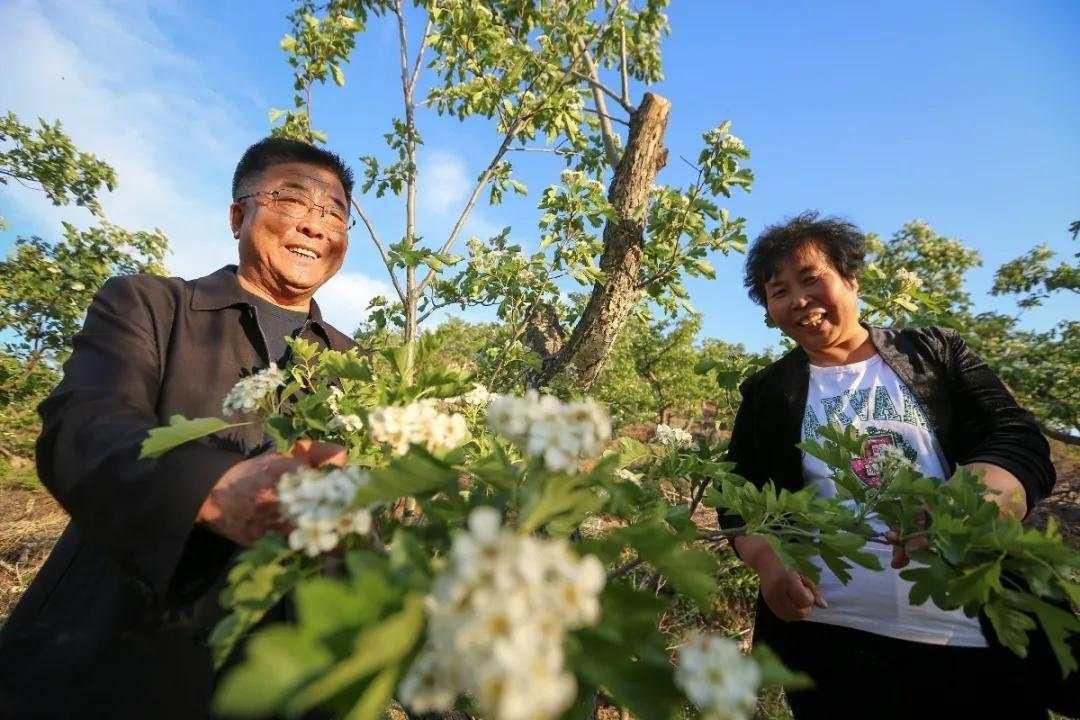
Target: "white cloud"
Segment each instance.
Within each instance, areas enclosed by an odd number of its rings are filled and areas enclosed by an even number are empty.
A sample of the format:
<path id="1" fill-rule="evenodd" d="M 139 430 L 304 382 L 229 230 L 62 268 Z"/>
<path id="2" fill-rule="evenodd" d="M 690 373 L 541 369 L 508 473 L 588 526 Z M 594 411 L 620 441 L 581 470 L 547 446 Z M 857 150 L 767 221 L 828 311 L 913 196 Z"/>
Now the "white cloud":
<path id="1" fill-rule="evenodd" d="M 236 244 L 227 227 L 231 175 L 236 161 L 248 143 L 266 132 L 264 109 L 250 104 L 251 91 L 239 90 L 227 69 L 215 67 L 174 47 L 169 33 L 180 27 L 206 34 L 211 21 L 176 3 L 145 4 L 134 0 L 63 2 L 56 0 L 11 0 L 0 4 L 0 65 L 4 70 L 0 91 L 0 111 L 13 110 L 25 124 L 36 124 L 36 118 L 59 119 L 79 149 L 99 156 L 117 169 L 118 189 L 101 197 L 108 220 L 130 229 L 159 227 L 169 237 L 172 252 L 165 260 L 170 273 L 195 278 L 236 260 Z M 0 187 L 3 204 L 11 203 L 34 227 L 13 226 L 8 236 L 33 232 L 54 236 L 62 218 L 87 227 L 95 222 L 85 210 L 72 207 L 55 209 L 41 193 L 14 185 Z M 358 275 L 349 286 L 359 287 Z"/>
<path id="2" fill-rule="evenodd" d="M 357 272 L 343 270 L 336 275 L 317 292 L 315 298 L 326 320 L 343 332 L 350 333 L 358 327 L 367 317 L 367 304 L 376 295 L 385 295 L 390 298 L 393 292 L 388 283 L 370 278 Z"/>
<path id="3" fill-rule="evenodd" d="M 439 215 L 449 212 L 458 213 L 476 182 L 470 182 L 465 162 L 456 154 L 442 150 L 433 150 L 422 155 L 418 161 L 418 181 L 420 201 L 423 212 Z"/>

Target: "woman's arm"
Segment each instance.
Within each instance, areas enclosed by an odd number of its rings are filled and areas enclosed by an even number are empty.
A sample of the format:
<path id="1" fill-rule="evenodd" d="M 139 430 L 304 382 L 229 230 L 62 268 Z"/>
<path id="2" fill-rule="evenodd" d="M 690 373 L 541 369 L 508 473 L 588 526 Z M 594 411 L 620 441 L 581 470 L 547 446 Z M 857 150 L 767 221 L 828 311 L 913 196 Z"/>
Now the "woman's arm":
<path id="1" fill-rule="evenodd" d="M 1019 517 L 1024 517 L 1036 503 L 1052 491 L 1056 476 L 1050 456 L 1048 443 L 1030 412 L 1020 407 L 1001 381 L 980 357 L 970 349 L 956 332 L 944 329 L 941 333 L 949 354 L 950 382 L 950 397 L 956 414 L 968 425 L 975 425 L 981 437 L 965 456 L 956 458 L 957 464 L 984 471 L 984 480 L 995 493 L 989 498 Z"/>

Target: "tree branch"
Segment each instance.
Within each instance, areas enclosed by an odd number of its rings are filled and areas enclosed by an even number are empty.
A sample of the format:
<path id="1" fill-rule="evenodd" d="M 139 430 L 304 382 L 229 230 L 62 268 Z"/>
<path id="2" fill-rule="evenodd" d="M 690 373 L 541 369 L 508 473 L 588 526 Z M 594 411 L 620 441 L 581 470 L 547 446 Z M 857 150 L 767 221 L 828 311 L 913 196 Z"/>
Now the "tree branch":
<path id="1" fill-rule="evenodd" d="M 606 114 L 595 108 L 585 106 L 584 111 L 596 114 L 601 117 L 610 120 L 610 121 L 619 123 L 629 128 L 629 122 L 621 118 Z"/>
<path id="2" fill-rule="evenodd" d="M 608 163 L 613 170 L 618 166 L 619 156 L 613 131 L 607 110 L 605 99 L 600 87 L 598 72 L 594 61 L 583 41 L 580 41 L 580 47 L 591 80 L 596 82 L 591 83 L 591 88 L 601 131 L 601 135 Z"/>
<path id="3" fill-rule="evenodd" d="M 432 18 L 429 16 L 425 25 L 421 42 L 418 49 L 411 78 L 409 85 L 411 93 L 414 89 L 419 76 L 424 52 L 427 46 L 428 40 L 432 27 Z"/>
<path id="4" fill-rule="evenodd" d="M 361 219 L 387 270 L 393 285 L 401 301 L 404 302 L 404 294 L 389 258 L 387 251 L 378 234 L 371 219 L 363 208 L 354 197 L 352 200 L 352 206 Z"/>
<path id="5" fill-rule="evenodd" d="M 595 90 L 598 90 L 608 96 L 616 102 L 627 112 L 632 114 L 635 109 L 630 102 L 626 101 L 616 93 L 601 82 L 592 78 L 589 74 L 579 72 L 572 69 L 568 71 L 577 78 L 586 82 L 592 86 Z"/>
<path id="6" fill-rule="evenodd" d="M 1074 435 L 1053 429 L 1040 422 L 1040 430 L 1048 437 L 1070 445 L 1080 445 L 1080 436 Z"/>
<path id="7" fill-rule="evenodd" d="M 625 22 L 620 25 L 620 56 L 621 62 L 620 67 L 621 93 L 622 99 L 625 104 L 630 104 L 629 89 L 628 64 L 627 56 Z M 625 7 L 627 0 L 623 0 L 619 3 L 620 8 Z"/>

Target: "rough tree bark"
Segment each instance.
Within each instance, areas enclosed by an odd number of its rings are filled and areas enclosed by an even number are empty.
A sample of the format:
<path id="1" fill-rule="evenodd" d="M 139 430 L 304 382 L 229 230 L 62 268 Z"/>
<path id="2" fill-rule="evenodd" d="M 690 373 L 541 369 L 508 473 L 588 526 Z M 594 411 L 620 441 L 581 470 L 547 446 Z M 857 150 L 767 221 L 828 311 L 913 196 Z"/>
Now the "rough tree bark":
<path id="1" fill-rule="evenodd" d="M 583 389 L 589 388 L 599 374 L 629 314 L 641 296 L 639 277 L 643 254 L 647 208 L 650 190 L 659 171 L 667 162 L 667 153 L 663 141 L 670 112 L 670 101 L 652 93 L 646 93 L 641 103 L 631 116 L 627 144 L 609 187 L 608 198 L 619 220 L 606 223 L 603 235 L 604 249 L 599 263 L 605 279 L 596 283 L 583 312 L 567 340 L 552 312 L 538 312 L 526 338 L 544 360 L 542 369 L 528 380 L 533 387 L 547 384 L 562 371 L 572 369 L 571 378 Z"/>

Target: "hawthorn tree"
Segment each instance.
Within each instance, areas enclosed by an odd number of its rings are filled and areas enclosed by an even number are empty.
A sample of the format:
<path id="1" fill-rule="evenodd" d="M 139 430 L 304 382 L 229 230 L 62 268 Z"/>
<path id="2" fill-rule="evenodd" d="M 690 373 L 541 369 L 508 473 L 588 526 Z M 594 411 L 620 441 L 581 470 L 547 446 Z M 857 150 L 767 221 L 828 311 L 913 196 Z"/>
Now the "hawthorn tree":
<path id="1" fill-rule="evenodd" d="M 922 220 L 907 223 L 886 243 L 872 236 L 870 262 L 863 278 L 863 296 L 871 320 L 918 324 L 937 324 L 956 329 L 996 372 L 1023 404 L 1035 413 L 1047 435 L 1069 444 L 1080 444 L 1080 437 L 1073 434 L 1080 426 L 1080 323 L 1066 318 L 1047 331 L 1024 330 L 1019 325 L 1021 313 L 1040 304 L 1053 293 L 1077 293 L 1080 282 L 1080 254 L 1074 255 L 1071 263 L 1063 261 L 1053 266 L 1054 254 L 1043 244 L 998 268 L 991 293 L 1017 295 L 1020 314 L 1010 315 L 994 312 L 978 312 L 963 282 L 967 271 L 981 264 L 979 253 L 954 239 L 941 236 Z"/>
<path id="2" fill-rule="evenodd" d="M 492 304 L 508 327 L 506 357 L 521 359 L 528 349 L 538 354 L 529 377 L 532 385 L 547 385 L 565 371 L 573 384 L 586 389 L 596 380 L 629 314 L 645 297 L 668 313 L 689 308 L 684 276 L 714 276 L 706 254 L 742 249 L 744 222 L 717 206 L 716 198 L 751 186 L 753 174 L 741 165 L 749 153 L 725 122 L 705 133 L 693 181 L 682 187 L 657 185 L 657 175 L 668 161 L 664 141 L 671 103 L 650 91 L 635 98 L 632 82 L 645 87 L 661 78 L 660 42 L 667 29 L 666 0 L 573 0 L 477 3 L 466 0 L 415 0 L 408 9 L 404 0 L 298 0 L 281 46 L 294 70 L 294 108 L 270 111 L 278 133 L 318 143 L 327 137 L 313 126 L 312 87 L 330 80 L 345 85 L 345 66 L 360 34 L 375 17 L 387 17 L 398 29 L 403 115 L 392 120 L 385 138 L 390 157 L 363 156 L 363 193 L 399 195 L 403 201 L 403 237 L 387 243 L 357 197 L 354 209 L 385 265 L 397 298 L 375 308 L 377 316 L 399 327 L 411 362 L 421 322 L 445 305 Z M 417 147 L 422 141 L 417 99 L 427 69 L 434 78 L 422 103 L 442 116 L 487 118 L 493 125 L 492 152 L 443 242 L 427 245 L 417 224 Z M 451 254 L 478 202 L 499 203 L 507 192 L 528 194 L 526 186 L 513 177 L 515 153 L 536 150 L 554 154 L 567 165 L 559 180 L 539 195 L 538 249 L 528 253 L 507 241 L 509 229 L 492 239 L 470 239 L 467 261 Z M 576 304 L 565 295 L 566 283 L 576 283 L 588 293 Z M 420 17 L 422 30 L 410 40 L 409 20 Z M 463 266 L 452 276 L 446 269 L 461 262 Z"/>
<path id="3" fill-rule="evenodd" d="M 99 198 L 103 190 L 112 191 L 117 183 L 114 169 L 96 156 L 77 150 L 58 120 L 51 124 L 39 118 L 37 129 L 22 124 L 13 112 L 0 119 L 0 184 L 13 182 L 42 192 L 57 206 L 73 203 L 87 208 L 99 224 L 86 230 L 64 221 L 62 237 L 54 242 L 35 236 L 18 238 L 10 254 L 0 262 L 0 332 L 6 331 L 0 350 L 0 455 L 31 455 L 37 420 L 33 409 L 40 397 L 55 384 L 57 369 L 70 350 L 72 337 L 79 329 L 93 295 L 108 278 L 117 274 L 144 272 L 165 274 L 161 262 L 169 244 L 161 231 L 129 231 L 106 221 Z"/>

